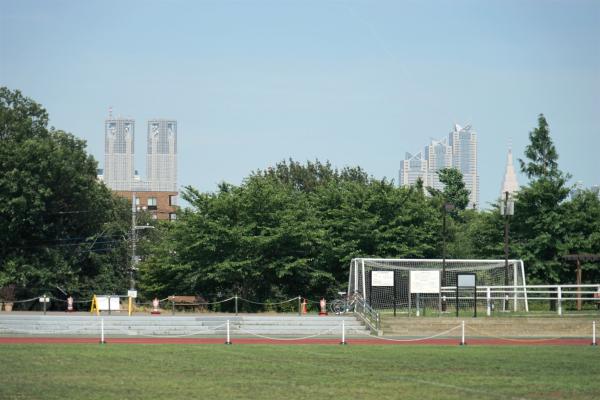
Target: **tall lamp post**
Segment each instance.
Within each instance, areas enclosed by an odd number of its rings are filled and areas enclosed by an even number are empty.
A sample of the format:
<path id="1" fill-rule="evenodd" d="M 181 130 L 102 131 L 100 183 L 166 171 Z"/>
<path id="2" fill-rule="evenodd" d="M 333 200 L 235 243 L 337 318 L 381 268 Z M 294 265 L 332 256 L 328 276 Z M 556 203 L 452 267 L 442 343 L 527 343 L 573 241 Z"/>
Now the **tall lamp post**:
<path id="1" fill-rule="evenodd" d="M 144 229 L 154 229 L 154 226 L 147 225 L 143 226 L 138 226 L 136 223 L 136 217 L 137 209 L 135 192 L 132 196 L 132 225 L 131 229 L 132 247 L 132 253 L 130 273 L 130 287 L 132 291 L 135 290 L 135 283 L 134 274 L 137 269 L 137 265 L 139 258 L 136 254 L 137 231 Z"/>
<path id="2" fill-rule="evenodd" d="M 501 205 L 501 213 L 504 218 L 504 243 L 505 265 L 505 280 L 504 285 L 507 286 L 509 285 L 509 268 L 508 264 L 509 246 L 509 222 L 510 216 L 514 215 L 514 203 L 512 199 L 509 199 L 509 192 L 505 190 L 503 201 Z M 504 305 L 503 309 L 504 311 L 508 310 L 508 295 L 509 294 L 505 293 Z"/>
<path id="3" fill-rule="evenodd" d="M 444 202 L 442 212 L 443 210 L 443 252 L 442 275 L 442 280 L 441 285 L 444 286 L 446 285 L 446 280 L 445 276 L 446 268 L 446 236 L 447 232 L 446 225 L 446 214 L 454 209 L 454 205 L 448 202 Z"/>

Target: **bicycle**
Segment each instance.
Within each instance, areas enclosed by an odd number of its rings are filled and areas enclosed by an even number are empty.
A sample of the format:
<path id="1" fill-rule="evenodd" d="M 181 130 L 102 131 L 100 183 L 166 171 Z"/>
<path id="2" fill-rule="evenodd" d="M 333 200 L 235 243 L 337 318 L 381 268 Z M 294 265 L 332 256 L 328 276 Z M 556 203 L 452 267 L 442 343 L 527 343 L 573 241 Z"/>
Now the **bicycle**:
<path id="1" fill-rule="evenodd" d="M 348 312 L 353 312 L 356 304 L 363 297 L 358 293 L 354 293 L 348 296 L 346 292 L 338 292 L 340 298 L 333 300 L 330 304 L 330 308 L 332 312 L 337 315 L 344 314 Z"/>

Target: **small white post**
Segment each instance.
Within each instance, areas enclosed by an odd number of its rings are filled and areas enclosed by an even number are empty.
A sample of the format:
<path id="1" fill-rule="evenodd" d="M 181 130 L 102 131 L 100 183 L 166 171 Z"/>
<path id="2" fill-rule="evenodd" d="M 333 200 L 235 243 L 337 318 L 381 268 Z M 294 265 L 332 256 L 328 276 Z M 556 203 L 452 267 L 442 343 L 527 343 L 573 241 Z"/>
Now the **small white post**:
<path id="1" fill-rule="evenodd" d="M 560 317 L 562 314 L 562 294 L 561 287 L 559 286 L 557 286 L 557 312 Z"/>
<path id="2" fill-rule="evenodd" d="M 596 337 L 596 321 L 593 321 L 592 326 L 592 341 L 591 345 L 593 346 L 597 346 Z"/>
<path id="3" fill-rule="evenodd" d="M 342 341 L 340 343 L 341 345 L 345 345 L 348 343 L 345 340 L 345 322 L 346 321 L 342 320 Z"/>
<path id="4" fill-rule="evenodd" d="M 488 317 L 491 316 L 491 292 L 490 287 L 487 287 L 486 290 L 487 309 L 487 315 Z"/>
<path id="5" fill-rule="evenodd" d="M 106 342 L 105 343 L 104 326 L 104 320 L 105 319 L 101 318 L 101 335 L 100 344 L 105 344 Z"/>
<path id="6" fill-rule="evenodd" d="M 464 319 L 461 324 L 462 332 L 461 337 L 461 341 L 460 345 L 466 345 L 465 338 L 465 324 Z"/>
<path id="7" fill-rule="evenodd" d="M 227 334 L 227 338 L 225 343 L 226 345 L 230 345 L 232 344 L 230 338 L 230 322 L 231 321 L 227 320 L 226 329 Z"/>

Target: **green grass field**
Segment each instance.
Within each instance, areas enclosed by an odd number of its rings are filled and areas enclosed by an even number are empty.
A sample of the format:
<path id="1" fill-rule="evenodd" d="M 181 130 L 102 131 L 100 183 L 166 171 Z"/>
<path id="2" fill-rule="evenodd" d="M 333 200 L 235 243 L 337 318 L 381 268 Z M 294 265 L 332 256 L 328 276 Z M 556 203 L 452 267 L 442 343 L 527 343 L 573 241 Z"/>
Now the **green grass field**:
<path id="1" fill-rule="evenodd" d="M 506 399 L 515 398 L 538 399 L 600 399 L 600 347 L 507 346 L 489 347 L 465 346 L 446 347 L 424 346 L 235 345 L 94 345 L 84 344 L 62 345 L 0 345 L 0 399 L 119 399 L 349 399 Z"/>

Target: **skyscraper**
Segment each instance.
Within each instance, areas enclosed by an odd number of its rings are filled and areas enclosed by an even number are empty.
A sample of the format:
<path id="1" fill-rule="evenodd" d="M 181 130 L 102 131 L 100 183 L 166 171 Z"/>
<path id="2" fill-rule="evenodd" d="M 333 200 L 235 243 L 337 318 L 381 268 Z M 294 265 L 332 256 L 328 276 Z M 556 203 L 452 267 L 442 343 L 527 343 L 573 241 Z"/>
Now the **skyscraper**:
<path id="1" fill-rule="evenodd" d="M 511 197 L 515 192 L 518 191 L 519 187 L 513 164 L 512 151 L 509 147 L 507 158 L 504 176 L 501 189 L 501 199 L 505 199 L 505 193 L 508 192 Z"/>
<path id="2" fill-rule="evenodd" d="M 149 212 L 154 219 L 176 219 L 178 193 L 177 188 L 177 121 L 158 119 L 148 121 L 147 150 L 147 179 L 141 179 L 134 168 L 134 132 L 135 124 L 134 119 L 114 118 L 109 110 L 109 117 L 105 122 L 105 161 L 104 170 L 99 170 L 98 179 L 102 181 L 119 196 L 135 201 L 136 210 L 140 211 Z"/>
<path id="3" fill-rule="evenodd" d="M 417 181 L 420 178 L 424 185 L 427 185 L 427 161 L 421 152 L 414 155 L 406 152 L 405 159 L 401 161 L 400 170 L 400 180 L 401 184 L 410 185 L 414 185 Z"/>
<path id="4" fill-rule="evenodd" d="M 401 163 L 400 172 L 400 186 L 413 185 L 420 176 L 425 186 L 443 190 L 443 185 L 439 180 L 437 172 L 444 168 L 456 168 L 462 173 L 464 183 L 469 192 L 469 207 L 477 208 L 479 201 L 479 178 L 477 170 L 477 136 L 470 126 L 462 127 L 456 124 L 447 137 L 437 140 L 433 140 L 424 148 L 423 152 L 413 156 L 409 152 Z"/>
<path id="5" fill-rule="evenodd" d="M 104 181 L 107 186 L 113 190 L 118 190 L 127 191 L 132 189 L 134 177 L 134 133 L 135 125 L 134 120 L 123 118 L 112 118 L 111 114 L 105 122 L 105 153 L 104 176 Z"/>
<path id="6" fill-rule="evenodd" d="M 477 165 L 477 134 L 472 129 L 470 125 L 462 127 L 456 123 L 449 135 L 449 144 L 452 148 L 452 167 L 456 168 L 462 173 L 464 182 L 466 187 L 470 192 L 469 199 L 469 203 L 468 207 L 475 208 L 479 205 L 479 179 Z"/>
<path id="7" fill-rule="evenodd" d="M 452 149 L 448 144 L 446 139 L 442 139 L 440 140 L 431 140 L 430 144 L 425 147 L 425 157 L 427 161 L 427 175 L 426 186 L 434 188 L 434 189 L 443 190 L 443 185 L 439 180 L 437 172 L 442 169 L 452 167 Z"/>
<path id="8" fill-rule="evenodd" d="M 147 151 L 147 178 L 152 191 L 177 191 L 177 122 L 173 120 L 156 119 L 148 122 Z"/>

